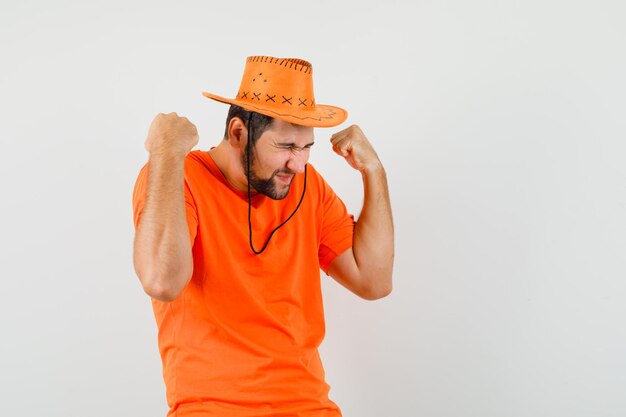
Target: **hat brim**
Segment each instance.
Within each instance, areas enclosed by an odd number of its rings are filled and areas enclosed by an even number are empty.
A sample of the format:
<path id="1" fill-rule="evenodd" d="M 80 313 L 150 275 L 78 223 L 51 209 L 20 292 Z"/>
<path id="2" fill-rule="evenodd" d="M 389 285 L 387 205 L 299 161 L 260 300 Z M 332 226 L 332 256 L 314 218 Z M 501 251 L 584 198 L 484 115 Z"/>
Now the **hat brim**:
<path id="1" fill-rule="evenodd" d="M 298 125 L 313 127 L 334 127 L 344 122 L 347 118 L 347 110 L 334 106 L 317 104 L 312 108 L 305 110 L 285 112 L 268 106 L 263 106 L 262 102 L 257 105 L 244 100 L 226 98 L 207 92 L 201 93 L 206 97 L 224 103 L 238 105 L 246 110 L 255 112 L 291 123 Z"/>

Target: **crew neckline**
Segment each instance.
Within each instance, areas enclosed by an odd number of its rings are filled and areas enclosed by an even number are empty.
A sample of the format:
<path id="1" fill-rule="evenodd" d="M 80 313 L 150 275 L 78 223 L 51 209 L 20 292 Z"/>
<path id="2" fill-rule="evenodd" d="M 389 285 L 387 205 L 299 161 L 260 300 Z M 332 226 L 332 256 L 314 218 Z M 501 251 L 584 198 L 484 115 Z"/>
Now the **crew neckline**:
<path id="1" fill-rule="evenodd" d="M 219 168 L 210 154 L 209 151 L 199 150 L 192 152 L 200 156 L 201 159 L 205 164 L 211 173 L 221 182 L 226 186 L 233 192 L 242 198 L 247 199 L 248 195 L 247 191 L 243 191 L 239 190 L 232 185 L 227 179 L 223 173 Z M 257 192 L 257 193 L 250 196 L 251 201 L 257 200 L 261 197 L 266 197 L 262 194 Z M 209 148 L 214 149 L 215 147 Z"/>

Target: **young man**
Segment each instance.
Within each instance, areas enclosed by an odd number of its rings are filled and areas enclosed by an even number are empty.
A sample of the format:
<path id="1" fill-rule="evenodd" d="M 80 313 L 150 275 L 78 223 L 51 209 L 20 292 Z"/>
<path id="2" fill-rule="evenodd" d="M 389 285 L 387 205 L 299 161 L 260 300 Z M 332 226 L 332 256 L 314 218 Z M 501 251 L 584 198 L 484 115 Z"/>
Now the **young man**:
<path id="1" fill-rule="evenodd" d="M 144 290 L 151 297 L 158 328 L 170 416 L 316 416 L 342 416 L 338 406 L 328 398 L 329 390 L 318 351 L 325 330 L 319 268 L 360 297 L 371 301 L 388 295 L 392 290 L 393 224 L 384 168 L 361 129 L 354 125 L 331 136 L 332 149 L 363 175 L 364 205 L 357 222 L 324 180 L 307 161 L 314 142 L 313 127 L 333 127 L 343 122 L 348 114 L 341 108 L 315 104 L 311 65 L 304 60 L 249 56 L 237 97 L 233 100 L 205 92 L 205 96 L 231 105 L 222 142 L 208 151 L 191 150 L 198 142 L 197 130 L 189 120 L 174 113 L 156 115 L 145 143 L 150 161 L 141 169 L 133 195 L 135 228 L 134 265 Z"/>

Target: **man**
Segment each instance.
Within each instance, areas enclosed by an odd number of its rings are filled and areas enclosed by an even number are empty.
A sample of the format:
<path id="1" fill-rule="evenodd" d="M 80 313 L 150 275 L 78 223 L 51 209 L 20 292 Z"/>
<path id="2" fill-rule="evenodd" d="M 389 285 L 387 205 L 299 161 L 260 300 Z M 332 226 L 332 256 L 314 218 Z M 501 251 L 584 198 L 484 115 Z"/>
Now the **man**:
<path id="1" fill-rule="evenodd" d="M 325 332 L 319 268 L 360 297 L 372 301 L 390 294 L 392 288 L 393 224 L 384 168 L 363 132 L 354 125 L 331 136 L 332 149 L 363 175 L 364 205 L 357 223 L 322 177 L 307 161 L 314 142 L 313 127 L 331 127 L 342 123 L 348 115 L 343 108 L 315 104 L 311 65 L 304 60 L 267 57 L 248 57 L 238 96 L 232 100 L 209 93 L 202 93 L 211 99 L 230 104 L 223 141 L 209 151 L 190 150 L 199 142 L 196 128 L 189 120 L 174 113 L 156 115 L 145 143 L 150 158 L 139 174 L 133 195 L 135 228 L 134 265 L 145 292 L 150 295 L 159 331 L 158 335 L 170 416 L 316 416 L 342 416 L 338 406 L 328 398 L 329 390 L 318 351 Z"/>

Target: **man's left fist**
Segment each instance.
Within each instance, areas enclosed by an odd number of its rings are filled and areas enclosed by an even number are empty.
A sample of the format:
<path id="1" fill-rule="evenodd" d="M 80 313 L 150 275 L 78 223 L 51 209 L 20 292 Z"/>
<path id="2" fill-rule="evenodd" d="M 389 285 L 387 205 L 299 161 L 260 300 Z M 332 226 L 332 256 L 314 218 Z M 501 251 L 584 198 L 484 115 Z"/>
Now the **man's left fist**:
<path id="1" fill-rule="evenodd" d="M 345 158 L 348 163 L 354 168 L 363 173 L 383 167 L 374 149 L 360 128 L 356 124 L 345 129 L 332 135 L 330 139 L 334 151 Z"/>

